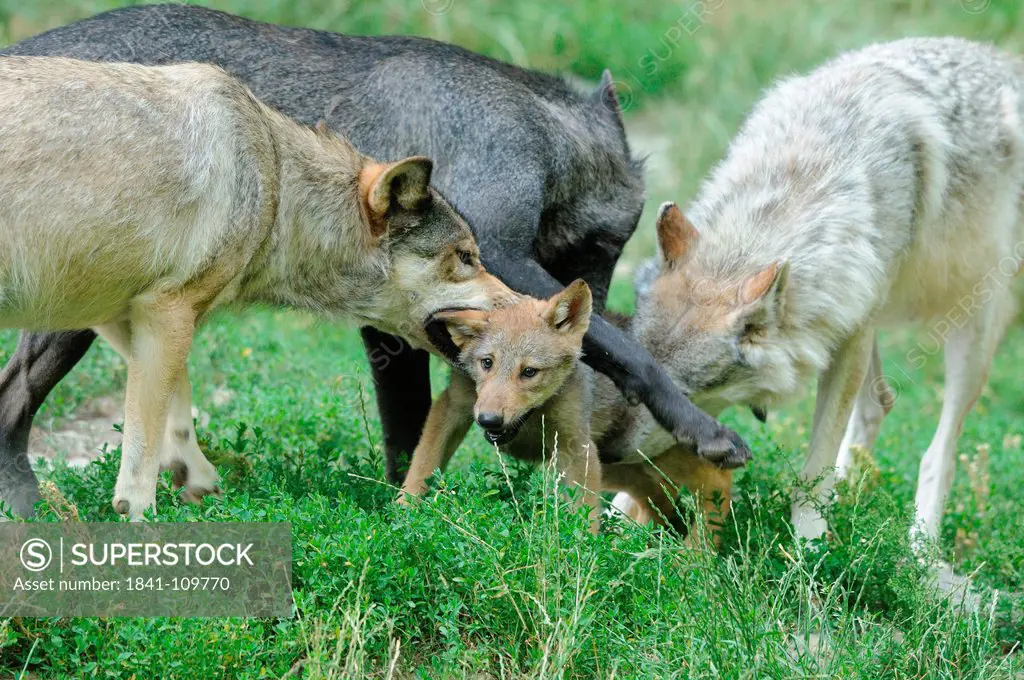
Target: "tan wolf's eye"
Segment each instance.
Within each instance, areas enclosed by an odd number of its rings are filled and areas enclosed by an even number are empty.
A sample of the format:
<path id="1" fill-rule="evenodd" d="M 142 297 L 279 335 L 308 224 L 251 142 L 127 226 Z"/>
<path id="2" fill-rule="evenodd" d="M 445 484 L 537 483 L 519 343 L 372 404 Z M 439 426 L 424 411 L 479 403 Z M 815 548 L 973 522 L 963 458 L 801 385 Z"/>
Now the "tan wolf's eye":
<path id="1" fill-rule="evenodd" d="M 474 259 L 473 254 L 468 251 L 462 250 L 458 250 L 457 254 L 461 262 L 465 265 L 470 266 L 474 266 Z"/>
<path id="2" fill-rule="evenodd" d="M 522 377 L 527 379 L 535 377 L 539 371 L 537 368 L 531 367 L 526 367 L 522 369 L 521 374 Z"/>
<path id="3" fill-rule="evenodd" d="M 482 367 L 485 371 L 489 371 L 493 365 L 493 361 L 490 357 L 486 357 L 482 359 L 481 358 L 480 363 Z"/>

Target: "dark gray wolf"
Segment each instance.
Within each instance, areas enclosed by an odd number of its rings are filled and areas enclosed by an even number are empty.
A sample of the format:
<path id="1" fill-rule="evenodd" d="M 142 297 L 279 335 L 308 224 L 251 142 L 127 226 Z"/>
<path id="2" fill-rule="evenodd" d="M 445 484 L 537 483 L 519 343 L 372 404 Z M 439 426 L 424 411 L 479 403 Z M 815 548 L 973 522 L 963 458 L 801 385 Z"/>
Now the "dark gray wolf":
<path id="1" fill-rule="evenodd" d="M 817 508 L 829 500 L 836 477 L 846 473 L 855 447 L 871 448 L 894 399 L 882 372 L 875 334 L 880 326 L 929 323 L 945 343 L 946 383 L 939 425 L 920 465 L 914 532 L 919 539 L 936 540 L 955 465 L 957 441 L 965 418 L 984 386 L 994 352 L 1016 308 L 1012 282 L 1024 257 L 1024 61 L 983 44 L 947 38 L 902 40 L 845 54 L 806 76 L 782 81 L 758 104 L 689 210 L 689 220 L 671 205 L 664 207 L 659 225 L 662 266 L 636 316 L 636 334 L 712 414 L 734 403 L 769 407 L 792 399 L 817 377 L 817 403 L 803 479 L 814 488 L 793 498 L 792 521 L 800 536 L 817 537 L 827 528 Z M 907 357 L 920 364 L 920 350 Z"/>
<path id="2" fill-rule="evenodd" d="M 435 160 L 434 182 L 468 220 L 478 239 L 485 267 L 518 291 L 545 298 L 576 278 L 584 278 L 593 290 L 596 310 L 602 310 L 614 265 L 641 214 L 643 199 L 642 167 L 629 153 L 612 80 L 607 76 L 594 96 L 580 96 L 558 78 L 516 68 L 436 41 L 401 37 L 357 37 L 269 25 L 207 9 L 177 4 L 120 9 L 33 37 L 7 49 L 5 54 L 66 56 L 82 59 L 160 64 L 187 61 L 215 63 L 245 83 L 261 100 L 307 125 L 323 119 L 368 155 L 388 160 L 423 154 Z M 47 394 L 83 355 L 95 337 L 89 330 L 49 335 L 26 334 L 0 376 L 0 494 L 20 513 L 30 512 L 37 495 L 35 478 L 27 462 L 27 439 L 33 416 Z M 646 350 L 596 315 L 585 340 L 586 362 L 609 376 L 630 399 L 644 402 L 668 431 L 681 441 L 695 444 L 702 455 L 728 466 L 740 465 L 750 453 L 739 437 L 693 406 Z M 430 407 L 427 354 L 378 329 L 366 328 L 362 331 L 376 383 L 390 479 L 399 482 Z"/>

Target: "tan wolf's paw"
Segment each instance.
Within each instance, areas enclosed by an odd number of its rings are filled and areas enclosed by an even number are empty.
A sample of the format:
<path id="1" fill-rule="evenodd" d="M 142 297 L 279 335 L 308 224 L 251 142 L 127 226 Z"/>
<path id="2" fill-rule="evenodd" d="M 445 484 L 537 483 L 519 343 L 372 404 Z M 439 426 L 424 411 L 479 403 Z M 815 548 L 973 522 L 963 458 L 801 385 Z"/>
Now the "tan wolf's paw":
<path id="1" fill-rule="evenodd" d="M 137 487 L 119 487 L 115 492 L 112 504 L 116 512 L 120 515 L 125 516 L 131 521 L 139 521 L 143 519 L 144 512 L 149 509 L 155 509 L 156 505 L 155 496 L 155 488 L 147 491 Z"/>
<path id="2" fill-rule="evenodd" d="M 202 464 L 197 464 L 190 467 L 182 461 L 174 461 L 170 466 L 172 474 L 172 485 L 175 490 L 181 490 L 180 497 L 187 502 L 197 504 L 205 497 L 211 495 L 221 497 L 223 493 L 219 485 L 219 475 L 214 466 L 202 458 Z"/>

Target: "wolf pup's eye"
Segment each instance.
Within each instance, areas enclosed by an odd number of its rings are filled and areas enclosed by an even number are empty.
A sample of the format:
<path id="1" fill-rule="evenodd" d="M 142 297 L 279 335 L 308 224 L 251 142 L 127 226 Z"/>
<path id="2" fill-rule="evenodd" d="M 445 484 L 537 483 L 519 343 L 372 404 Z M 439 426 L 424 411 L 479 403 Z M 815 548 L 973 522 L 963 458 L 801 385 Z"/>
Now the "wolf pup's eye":
<path id="1" fill-rule="evenodd" d="M 489 357 L 485 357 L 480 360 L 480 364 L 485 371 L 489 371 L 493 365 L 493 360 Z"/>
<path id="2" fill-rule="evenodd" d="M 474 266 L 474 259 L 473 254 L 468 251 L 462 250 L 458 250 L 457 254 L 461 262 L 465 265 L 470 266 Z"/>
<path id="3" fill-rule="evenodd" d="M 521 374 L 522 377 L 527 379 L 535 377 L 539 372 L 537 368 L 531 367 L 527 367 L 522 369 Z"/>

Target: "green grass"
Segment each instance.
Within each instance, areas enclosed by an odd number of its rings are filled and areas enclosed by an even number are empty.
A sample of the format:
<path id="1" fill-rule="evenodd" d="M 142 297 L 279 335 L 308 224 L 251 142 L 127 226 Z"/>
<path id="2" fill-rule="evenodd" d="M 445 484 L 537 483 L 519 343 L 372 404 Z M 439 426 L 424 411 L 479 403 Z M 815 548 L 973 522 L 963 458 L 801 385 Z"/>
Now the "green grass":
<path id="1" fill-rule="evenodd" d="M 831 537 L 802 547 L 788 533 L 788 498 L 805 451 L 812 404 L 809 398 L 760 425 L 744 412 L 729 412 L 725 420 L 747 436 L 756 460 L 737 476 L 734 518 L 719 557 L 684 549 L 673 536 L 615 522 L 597 538 L 585 534 L 585 521 L 556 500 L 550 474 L 513 465 L 504 469 L 474 431 L 429 499 L 409 509 L 395 507 L 383 473 L 371 382 L 356 331 L 295 314 L 265 310 L 217 315 L 199 334 L 191 359 L 196 403 L 211 419 L 199 432 L 225 477 L 225 497 L 196 507 L 179 503 L 164 484 L 158 495 L 161 519 L 173 521 L 287 520 L 293 523 L 296 618 L 288 620 L 69 619 L 0 621 L 0 676 L 28 670 L 29 677 L 282 677 L 294 669 L 304 677 L 388 677 L 393 663 L 399 677 L 1019 678 L 1024 669 L 1020 653 L 1006 653 L 1024 638 L 1019 611 L 957 615 L 930 597 L 906 542 L 918 464 L 937 422 L 942 390 L 941 356 L 917 370 L 905 358 L 917 336 L 900 332 L 882 337 L 885 369 L 901 395 L 883 429 L 872 466 L 845 488 L 830 513 Z M 912 34 L 953 33 L 996 40 L 1011 49 L 1024 47 L 1024 13 L 1018 3 L 995 1 L 984 13 L 969 14 L 955 1 L 757 3 L 753 0 L 729 0 L 692 36 L 686 34 L 652 76 L 639 63 L 682 15 L 684 4 L 459 0 L 441 17 L 427 13 L 419 2 L 221 1 L 212 5 L 266 19 L 358 33 L 411 32 L 444 38 L 521 64 L 593 78 L 608 64 L 633 93 L 627 120 L 636 145 L 653 153 L 648 176 L 652 201 L 689 198 L 762 88 L 776 76 L 805 68 L 843 49 L 879 39 Z M 963 458 L 944 521 L 938 552 L 985 587 L 1018 592 L 1024 582 L 1024 532 L 1019 501 L 1024 483 L 1024 383 L 1024 323 L 1011 328 L 959 445 Z M 123 388 L 124 366 L 108 348 L 97 345 L 48 402 L 37 424 L 56 424 L 89 399 Z M 82 471 L 58 466 L 49 476 L 86 520 L 111 521 L 117 451 Z M 121 2 L 40 0 L 36 5 L 0 0 L 0 20 L 10 41 Z M 651 254 L 653 225 L 648 211 L 626 261 Z M 615 307 L 628 308 L 631 296 L 623 276 L 612 293 Z M 0 362 L 13 350 L 16 335 L 0 332 Z M 42 520 L 56 520 L 58 511 L 44 507 Z M 214 391 L 234 397 L 215 407 Z M 436 385 L 443 385 L 444 368 L 435 365 Z"/>

